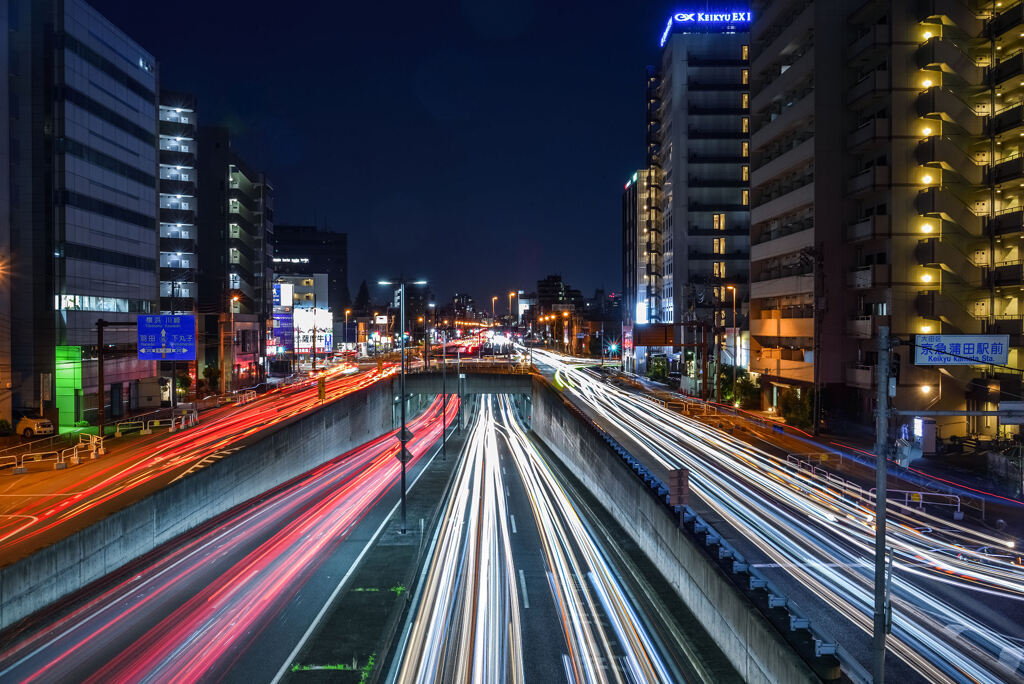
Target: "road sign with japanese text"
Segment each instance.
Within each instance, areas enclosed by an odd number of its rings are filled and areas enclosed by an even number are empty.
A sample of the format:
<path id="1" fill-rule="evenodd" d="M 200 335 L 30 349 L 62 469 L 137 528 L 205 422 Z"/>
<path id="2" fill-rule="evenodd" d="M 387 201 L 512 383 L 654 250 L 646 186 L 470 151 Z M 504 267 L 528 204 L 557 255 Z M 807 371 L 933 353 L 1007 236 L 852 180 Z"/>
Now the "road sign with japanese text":
<path id="1" fill-rule="evenodd" d="M 138 338 L 138 360 L 175 360 L 190 361 L 196 359 L 196 324 L 194 315 L 176 314 L 174 315 L 139 315 L 137 320 Z"/>
<path id="2" fill-rule="evenodd" d="M 979 334 L 975 335 L 917 335 L 915 339 L 915 365 L 976 365 L 989 364 L 1006 365 L 1008 361 L 1009 335 L 1003 334 Z"/>

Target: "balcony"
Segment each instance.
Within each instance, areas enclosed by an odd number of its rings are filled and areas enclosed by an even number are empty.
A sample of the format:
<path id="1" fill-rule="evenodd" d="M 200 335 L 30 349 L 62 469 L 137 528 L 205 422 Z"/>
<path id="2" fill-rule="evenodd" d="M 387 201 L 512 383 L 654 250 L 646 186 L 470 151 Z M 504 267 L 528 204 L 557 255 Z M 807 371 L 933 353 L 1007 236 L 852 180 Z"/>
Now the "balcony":
<path id="1" fill-rule="evenodd" d="M 183 166 L 194 167 L 196 162 L 196 158 L 195 154 L 188 152 L 180 152 L 160 149 L 159 152 L 159 163 L 164 165 L 175 166 Z"/>
<path id="2" fill-rule="evenodd" d="M 980 332 L 980 322 L 969 314 L 965 306 L 950 296 L 938 290 L 929 290 L 918 293 L 915 305 L 916 313 L 923 318 L 931 320 L 941 321 L 952 328 L 942 332 L 955 333 L 975 333 Z"/>
<path id="3" fill-rule="evenodd" d="M 166 179 L 160 179 L 159 184 L 159 189 L 161 194 L 190 196 L 196 195 L 196 186 L 194 182 L 189 181 Z"/>
<path id="4" fill-rule="evenodd" d="M 889 29 L 888 25 L 881 25 L 875 24 L 865 33 L 855 40 L 849 47 L 847 51 L 847 62 L 857 62 L 868 59 L 877 51 L 881 48 L 889 45 Z"/>
<path id="5" fill-rule="evenodd" d="M 877 337 L 879 326 L 890 326 L 890 316 L 867 315 L 846 320 L 846 332 L 847 336 L 859 339 L 873 339 Z"/>
<path id="6" fill-rule="evenodd" d="M 800 208 L 811 205 L 814 200 L 814 182 L 804 185 L 752 208 L 750 220 L 752 224 L 764 222 L 772 218 L 794 213 Z"/>
<path id="7" fill-rule="evenodd" d="M 976 287 L 981 285 L 981 269 L 977 266 L 965 255 L 948 241 L 937 237 L 932 237 L 919 240 L 915 250 L 915 255 L 920 265 L 942 268 L 946 273 L 966 284 Z"/>
<path id="8" fill-rule="evenodd" d="M 691 128 L 687 130 L 687 135 L 689 139 L 700 140 L 744 140 L 750 137 L 748 133 L 736 130 L 730 130 L 726 131 L 720 130 L 703 130 L 695 128 Z"/>
<path id="9" fill-rule="evenodd" d="M 847 386 L 859 389 L 872 389 L 875 385 L 875 366 L 855 365 L 846 368 L 845 379 Z"/>
<path id="10" fill-rule="evenodd" d="M 979 115 L 973 107 L 965 102 L 952 90 L 938 86 L 932 86 L 917 96 L 916 105 L 917 114 L 922 117 L 937 116 L 956 124 L 970 135 L 981 135 L 985 127 L 985 120 L 983 116 Z"/>
<path id="11" fill-rule="evenodd" d="M 995 115 L 989 117 L 989 130 L 991 134 L 996 135 L 1010 132 L 1017 128 L 1024 127 L 1024 103 L 1019 103 L 1007 106 L 998 110 Z"/>
<path id="12" fill-rule="evenodd" d="M 183 138 L 194 140 L 196 136 L 196 129 L 193 123 L 171 122 L 173 121 L 159 120 L 159 135 L 168 137 Z"/>
<path id="13" fill-rule="evenodd" d="M 847 136 L 847 147 L 851 151 L 868 142 L 886 140 L 890 137 L 890 120 L 886 118 L 876 118 L 862 124 Z"/>
<path id="14" fill-rule="evenodd" d="M 873 71 L 864 76 L 847 91 L 847 103 L 851 105 L 870 97 L 879 97 L 889 90 L 889 71 Z"/>
<path id="15" fill-rule="evenodd" d="M 1010 347 L 1019 347 L 1024 346 L 1024 318 L 1017 316 L 998 318 L 991 323 L 986 325 L 984 332 L 987 334 L 1005 334 L 1010 336 Z"/>
<path id="16" fill-rule="evenodd" d="M 1019 50 L 1003 57 L 1001 61 L 988 69 L 988 82 L 990 86 L 997 86 L 1011 79 L 1019 79 L 1024 72 L 1024 52 Z"/>
<path id="17" fill-rule="evenodd" d="M 781 138 L 806 124 L 813 114 L 814 97 L 809 95 L 800 99 L 794 103 L 782 109 L 774 119 L 764 124 L 751 134 L 751 146 L 755 151 L 763 148 L 773 141 Z"/>
<path id="18" fill-rule="evenodd" d="M 810 228 L 778 237 L 750 246 L 750 261 L 758 261 L 799 251 L 812 246 L 814 239 L 814 228 Z"/>
<path id="19" fill-rule="evenodd" d="M 814 292 L 814 276 L 810 274 L 798 274 L 763 280 L 751 283 L 750 294 L 751 299 L 759 299 Z"/>
<path id="20" fill-rule="evenodd" d="M 887 264 L 877 264 L 855 268 L 847 274 L 847 286 L 857 290 L 888 286 L 891 281 L 891 267 Z"/>
<path id="21" fill-rule="evenodd" d="M 986 33 L 991 37 L 996 38 L 1024 24 L 1024 3 L 1016 3 L 992 19 L 988 25 Z"/>
<path id="22" fill-rule="evenodd" d="M 750 360 L 750 371 L 774 378 L 799 382 L 811 383 L 814 379 L 813 363 L 803 360 L 803 350 L 762 349 L 760 356 L 753 356 Z M 782 352 L 789 352 L 791 356 L 800 358 L 782 358 L 774 355 Z"/>
<path id="23" fill-rule="evenodd" d="M 750 334 L 758 337 L 807 338 L 812 338 L 814 334 L 814 318 L 762 318 L 749 320 Z M 770 313 L 782 313 L 776 311 Z"/>
<path id="24" fill-rule="evenodd" d="M 888 215 L 875 215 L 860 220 L 846 227 L 846 240 L 850 242 L 858 242 L 867 240 L 888 238 L 890 235 L 890 220 Z"/>
<path id="25" fill-rule="evenodd" d="M 947 24 L 951 23 L 955 25 L 962 31 L 968 35 L 978 35 L 984 27 L 983 21 L 976 16 L 969 5 L 961 0 L 920 0 L 915 6 L 917 20 L 922 21 L 926 20 L 941 21 Z"/>
<path id="26" fill-rule="evenodd" d="M 802 81 L 810 75 L 813 69 L 815 52 L 812 47 L 784 72 L 779 75 L 772 81 L 764 85 L 759 93 L 751 99 L 751 109 L 755 112 L 760 112 L 766 109 L 776 99 L 795 89 Z"/>
<path id="27" fill-rule="evenodd" d="M 815 143 L 814 137 L 796 144 L 790 149 L 753 170 L 750 175 L 750 184 L 752 188 L 760 187 L 772 180 L 788 173 L 795 169 L 808 165 L 813 160 Z"/>
<path id="28" fill-rule="evenodd" d="M 1024 233 L 1024 207 L 1016 207 L 1010 209 L 1004 210 L 989 219 L 987 226 L 987 235 L 994 237 L 998 237 Z"/>
<path id="29" fill-rule="evenodd" d="M 759 50 L 756 58 L 751 63 L 751 72 L 761 74 L 770 68 L 774 60 L 790 51 L 794 45 L 806 44 L 809 34 L 813 33 L 814 9 L 814 4 L 808 4 L 799 13 L 794 15 L 784 26 L 781 32 Z"/>
<path id="30" fill-rule="evenodd" d="M 160 222 L 165 223 L 175 223 L 190 224 L 194 222 L 195 218 L 195 211 L 188 209 L 174 209 L 161 207 L 159 210 L 160 214 Z"/>
<path id="31" fill-rule="evenodd" d="M 989 167 L 989 179 L 992 184 L 996 185 L 1000 185 L 1004 183 L 1019 182 L 1024 176 L 1024 156 L 1017 154 L 1002 159 Z"/>
<path id="32" fill-rule="evenodd" d="M 997 264 L 995 267 L 988 269 L 989 275 L 989 283 L 991 287 L 1019 286 L 1024 284 L 1024 265 L 1019 261 L 1006 264 Z"/>
<path id="33" fill-rule="evenodd" d="M 858 195 L 876 189 L 886 187 L 890 184 L 890 170 L 888 166 L 874 166 L 862 171 L 848 180 L 846 186 L 847 195 Z"/>

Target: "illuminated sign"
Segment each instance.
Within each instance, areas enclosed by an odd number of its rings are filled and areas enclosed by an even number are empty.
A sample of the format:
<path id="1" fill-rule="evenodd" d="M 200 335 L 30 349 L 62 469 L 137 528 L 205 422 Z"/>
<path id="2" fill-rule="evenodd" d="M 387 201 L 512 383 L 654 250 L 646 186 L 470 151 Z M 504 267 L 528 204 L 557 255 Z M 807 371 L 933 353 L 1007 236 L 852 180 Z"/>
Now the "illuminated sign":
<path id="1" fill-rule="evenodd" d="M 313 331 L 315 326 L 316 334 L 316 352 L 333 352 L 333 315 L 328 309 L 295 308 L 293 312 L 293 321 L 295 344 L 295 349 L 300 353 L 311 352 L 313 344 Z"/>
<path id="2" fill-rule="evenodd" d="M 139 315 L 137 319 L 138 360 L 196 360 L 196 324 L 194 315 Z"/>
<path id="3" fill-rule="evenodd" d="M 728 26 L 740 24 L 749 24 L 752 20 L 752 11 L 735 11 L 733 12 L 680 12 L 673 15 L 669 19 L 659 45 L 664 46 L 672 29 L 675 24 L 700 26 L 705 27 L 711 25 L 724 25 Z"/>
<path id="4" fill-rule="evenodd" d="M 1005 365 L 1008 363 L 1009 335 L 1003 334 L 986 335 L 978 334 L 976 335 L 917 335 L 915 341 L 915 365 L 968 365 L 991 364 Z"/>

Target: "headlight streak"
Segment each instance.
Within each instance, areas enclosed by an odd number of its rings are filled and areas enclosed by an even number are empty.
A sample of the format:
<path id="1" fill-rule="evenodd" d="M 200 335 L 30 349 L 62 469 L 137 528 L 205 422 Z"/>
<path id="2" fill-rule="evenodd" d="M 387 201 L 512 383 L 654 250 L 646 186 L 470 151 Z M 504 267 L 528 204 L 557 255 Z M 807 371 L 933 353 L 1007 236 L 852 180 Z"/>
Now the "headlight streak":
<path id="1" fill-rule="evenodd" d="M 590 373 L 563 363 L 558 357 L 534 350 L 534 356 L 550 366 L 601 419 L 629 433 L 655 461 L 667 469 L 688 467 L 693 490 L 713 509 L 776 562 L 867 632 L 871 630 L 873 534 L 872 497 L 839 490 L 831 484 L 790 470 L 780 460 L 722 432 L 596 380 Z M 897 553 L 893 594 L 895 608 L 892 649 L 932 680 L 998 681 L 1009 672 L 996 661 L 1006 654 L 1010 662 L 1021 649 L 1012 641 L 909 581 L 909 577 L 920 576 L 1019 600 L 1024 593 L 1024 572 L 1020 566 L 979 550 L 985 543 L 1006 547 L 1007 542 L 928 515 L 908 515 L 893 505 L 888 540 Z M 941 556 L 933 551 L 951 546 L 974 561 Z M 927 534 L 917 528 L 922 521 L 946 531 Z M 952 632 L 970 631 L 972 640 L 950 638 Z"/>
<path id="2" fill-rule="evenodd" d="M 50 626 L 0 653 L 0 680 L 19 668 L 29 669 L 37 659 L 42 665 L 26 675 L 19 672 L 19 680 L 85 679 L 88 673 L 75 670 L 76 661 L 87 657 L 95 642 L 111 639 L 131 639 L 131 643 L 87 681 L 105 682 L 196 680 L 218 672 L 223 675 L 351 529 L 398 479 L 398 434 L 393 431 L 323 465 L 272 492 L 266 498 L 169 552 Z M 218 572 L 212 581 L 158 622 L 150 615 L 164 602 L 174 602 L 190 576 L 226 555 L 233 546 L 249 544 L 262 539 L 253 550 Z M 416 434 L 410 444 L 413 465 L 440 436 L 440 398 L 409 424 Z M 449 425 L 455 418 L 458 399 L 452 396 L 448 410 Z M 147 627 L 136 636 L 130 632 L 137 623 Z"/>

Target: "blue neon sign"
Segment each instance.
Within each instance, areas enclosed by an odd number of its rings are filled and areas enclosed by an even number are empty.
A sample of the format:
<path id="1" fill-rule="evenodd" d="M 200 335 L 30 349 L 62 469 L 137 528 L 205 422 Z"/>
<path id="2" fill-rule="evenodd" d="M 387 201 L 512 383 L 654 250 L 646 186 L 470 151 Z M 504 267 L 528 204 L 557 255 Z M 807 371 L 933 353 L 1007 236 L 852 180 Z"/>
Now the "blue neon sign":
<path id="1" fill-rule="evenodd" d="M 659 45 L 664 46 L 673 27 L 676 23 L 700 26 L 705 26 L 713 24 L 723 24 L 727 25 L 748 24 L 752 21 L 752 11 L 740 11 L 736 12 L 681 12 L 673 14 L 669 19 Z"/>

